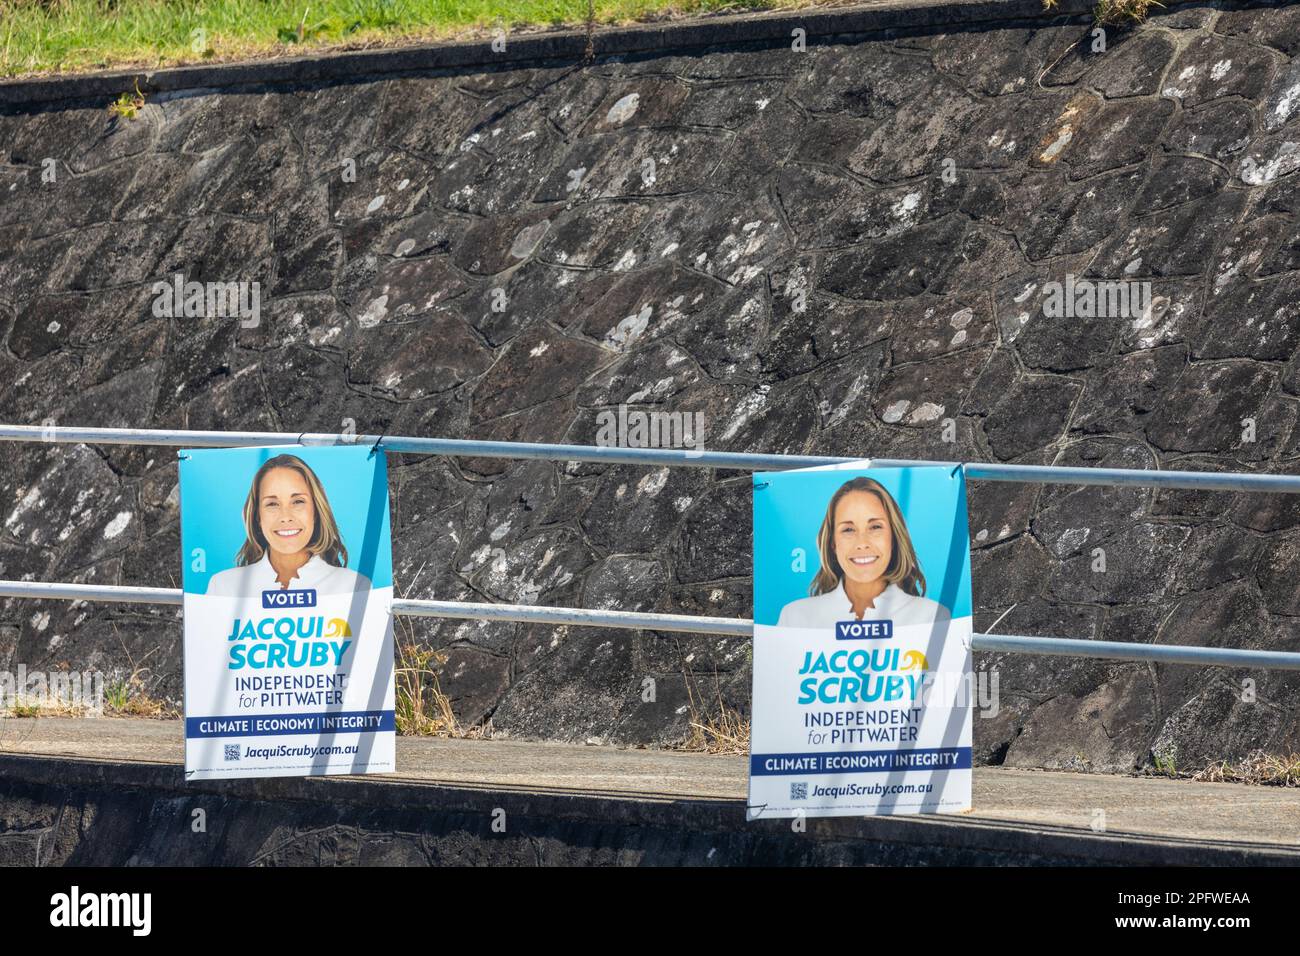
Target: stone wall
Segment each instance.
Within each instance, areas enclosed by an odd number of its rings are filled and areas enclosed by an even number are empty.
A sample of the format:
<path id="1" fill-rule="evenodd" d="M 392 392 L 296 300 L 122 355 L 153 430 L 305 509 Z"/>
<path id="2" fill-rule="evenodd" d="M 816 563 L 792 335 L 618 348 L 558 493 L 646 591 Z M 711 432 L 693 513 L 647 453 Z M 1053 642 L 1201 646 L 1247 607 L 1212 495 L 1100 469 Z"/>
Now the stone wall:
<path id="1" fill-rule="evenodd" d="M 1100 52 L 1086 20 L 1044 20 L 808 38 L 808 47 L 733 44 L 668 53 L 152 95 L 135 120 L 110 118 L 103 100 L 5 108 L 0 132 L 0 421 L 72 425 L 379 433 L 593 444 L 599 412 L 618 407 L 704 414 L 711 449 L 1206 470 L 1292 471 L 1300 454 L 1296 219 L 1300 208 L 1300 9 L 1191 5 L 1108 34 Z M 393 457 L 391 478 L 398 591 L 409 596 L 749 616 L 749 479 L 740 473 Z M 977 630 L 1118 640 L 1298 650 L 1300 508 L 1288 497 L 981 483 L 970 497 Z M 408 636 L 447 650 L 442 679 L 461 718 L 516 737 L 664 744 L 686 736 L 690 697 L 748 709 L 748 646 L 739 640 L 516 625 L 410 622 Z M 998 670 L 1001 713 L 974 723 L 981 761 L 1124 771 L 1166 754 L 1183 767 L 1259 748 L 1300 748 L 1295 676 L 983 654 L 976 665 Z M 0 477 L 0 578 L 178 586 L 175 452 L 166 448 L 6 445 Z M 157 694 L 180 696 L 180 623 L 174 609 L 7 601 L 0 612 L 0 666 L 142 669 Z M 261 322 L 154 317 L 152 282 L 181 272 L 189 280 L 259 281 Z M 1135 318 L 1048 318 L 1044 296 L 1068 276 L 1149 282 L 1153 305 Z M 641 700 L 644 677 L 657 679 L 656 702 Z"/>
<path id="2" fill-rule="evenodd" d="M 330 778 L 187 781 L 178 766 L 6 754 L 0 757 L 0 866 L 696 866 L 1178 866 L 1246 866 L 1295 865 L 1295 849 L 1273 843 L 1170 838 L 1152 834 L 1098 833 L 1082 827 L 990 823 L 965 816 L 824 818 L 796 831 L 783 820 L 746 820 L 743 800 L 665 798 L 636 800 L 609 794 L 433 785 L 407 780 Z M 166 906 L 156 893 L 154 915 L 187 913 L 184 905 Z M 19 896 L 13 905 L 16 912 L 48 905 L 47 890 L 30 908 Z M 494 828 L 496 820 L 509 821 L 505 832 Z"/>

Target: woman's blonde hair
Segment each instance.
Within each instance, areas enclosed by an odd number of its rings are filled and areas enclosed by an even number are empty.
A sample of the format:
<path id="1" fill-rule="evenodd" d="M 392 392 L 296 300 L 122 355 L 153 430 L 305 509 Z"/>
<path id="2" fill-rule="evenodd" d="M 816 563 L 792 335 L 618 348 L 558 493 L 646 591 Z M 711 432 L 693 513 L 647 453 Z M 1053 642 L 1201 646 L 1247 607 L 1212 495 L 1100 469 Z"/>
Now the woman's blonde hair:
<path id="1" fill-rule="evenodd" d="M 843 484 L 831 498 L 818 537 L 818 548 L 821 565 L 810 587 L 810 597 L 832 592 L 839 586 L 844 573 L 835 555 L 833 546 L 835 514 L 839 501 L 849 492 L 862 491 L 876 495 L 882 503 L 888 517 L 893 543 L 890 560 L 883 577 L 889 583 L 896 584 L 905 592 L 914 596 L 924 596 L 926 583 L 901 512 L 891 495 L 879 482 L 867 477 L 857 477 Z"/>
<path id="2" fill-rule="evenodd" d="M 306 548 L 309 553 L 336 567 L 345 567 L 348 555 L 322 484 L 309 466 L 301 459 L 293 455 L 284 454 L 268 459 L 255 474 L 243 510 L 243 519 L 247 538 L 236 557 L 236 565 L 241 566 L 251 565 L 260 560 L 266 552 L 268 544 L 261 530 L 258 515 L 260 483 L 266 474 L 274 468 L 289 468 L 299 473 L 307 484 L 313 501 L 315 516 L 315 528 Z"/>

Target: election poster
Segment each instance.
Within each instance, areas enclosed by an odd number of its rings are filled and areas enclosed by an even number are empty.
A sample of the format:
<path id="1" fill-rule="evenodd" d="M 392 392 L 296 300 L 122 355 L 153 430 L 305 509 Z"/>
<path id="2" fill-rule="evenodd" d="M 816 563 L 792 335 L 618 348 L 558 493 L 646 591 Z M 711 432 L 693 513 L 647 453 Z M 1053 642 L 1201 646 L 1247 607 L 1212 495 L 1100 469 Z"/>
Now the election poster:
<path id="1" fill-rule="evenodd" d="M 971 809 L 972 631 L 969 545 L 964 477 L 959 466 L 871 467 L 864 463 L 753 476 L 754 640 L 749 819 L 960 812 Z"/>
<path id="2" fill-rule="evenodd" d="M 369 446 L 283 447 L 182 450 L 179 462 L 183 577 L 186 778 L 202 779 L 392 772 L 395 768 L 391 545 L 385 457 Z"/>

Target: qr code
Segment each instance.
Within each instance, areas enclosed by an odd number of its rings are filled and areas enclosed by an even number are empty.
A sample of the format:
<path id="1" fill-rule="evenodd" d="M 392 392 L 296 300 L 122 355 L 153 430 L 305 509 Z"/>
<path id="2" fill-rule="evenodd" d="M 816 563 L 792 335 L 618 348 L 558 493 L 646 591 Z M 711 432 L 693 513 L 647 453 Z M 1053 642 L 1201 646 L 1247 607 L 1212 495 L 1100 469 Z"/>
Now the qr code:
<path id="1" fill-rule="evenodd" d="M 225 761 L 238 761 L 240 758 L 240 745 L 236 744 L 225 744 L 224 747 L 224 757 Z"/>
<path id="2" fill-rule="evenodd" d="M 808 799 L 807 782 L 790 783 L 790 798 L 793 800 L 804 800 Z"/>

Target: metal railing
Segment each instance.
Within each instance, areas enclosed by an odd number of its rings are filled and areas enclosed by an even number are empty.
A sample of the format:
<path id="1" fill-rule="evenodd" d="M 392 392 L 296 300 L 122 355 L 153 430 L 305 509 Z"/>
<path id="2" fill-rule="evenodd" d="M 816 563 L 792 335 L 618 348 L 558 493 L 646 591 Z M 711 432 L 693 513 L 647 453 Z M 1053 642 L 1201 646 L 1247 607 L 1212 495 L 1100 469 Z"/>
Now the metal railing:
<path id="1" fill-rule="evenodd" d="M 688 449 L 636 448 L 428 438 L 379 435 L 354 435 L 319 433 L 234 432 L 110 428 L 0 425 L 0 441 L 38 441 L 64 443 L 121 444 L 184 447 L 242 447 L 266 445 L 324 446 L 345 444 L 374 445 L 391 452 L 450 457 L 532 459 L 618 464 L 698 467 L 747 471 L 769 470 L 775 471 L 859 462 L 885 467 L 931 465 L 962 466 L 967 479 L 1035 483 L 1171 488 L 1213 491 L 1300 493 L 1300 476 L 1002 464 L 716 452 Z"/>
<path id="2" fill-rule="evenodd" d="M 655 449 L 315 433 L 232 432 L 0 425 L 0 440 L 191 447 L 373 445 L 390 452 L 472 458 L 483 457 L 772 471 L 854 462 L 878 466 L 943 465 L 962 468 L 967 479 L 1065 484 L 1286 493 L 1300 493 L 1300 476 L 1017 465 L 733 453 L 680 449 Z M 599 627 L 742 637 L 753 636 L 752 620 L 656 613 L 395 598 L 391 613 L 408 616 Z M 1263 669 L 1300 670 L 1300 653 L 1014 635 L 974 634 L 971 647 L 979 651 Z M 183 597 L 180 589 L 0 580 L 0 597 L 134 603 L 181 606 Z"/>

